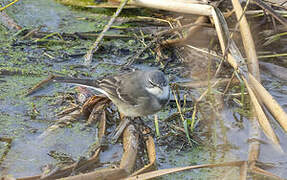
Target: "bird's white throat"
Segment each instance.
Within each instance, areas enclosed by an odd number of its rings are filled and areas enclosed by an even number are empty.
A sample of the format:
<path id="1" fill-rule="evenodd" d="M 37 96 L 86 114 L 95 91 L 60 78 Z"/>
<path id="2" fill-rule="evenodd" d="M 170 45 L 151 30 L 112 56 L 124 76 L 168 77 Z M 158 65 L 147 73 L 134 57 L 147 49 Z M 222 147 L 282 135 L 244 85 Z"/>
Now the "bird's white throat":
<path id="1" fill-rule="evenodd" d="M 158 87 L 148 88 L 146 88 L 147 91 L 155 96 L 160 99 L 168 99 L 169 97 L 170 92 L 169 91 L 169 86 L 166 86 L 162 88 L 162 89 Z"/>

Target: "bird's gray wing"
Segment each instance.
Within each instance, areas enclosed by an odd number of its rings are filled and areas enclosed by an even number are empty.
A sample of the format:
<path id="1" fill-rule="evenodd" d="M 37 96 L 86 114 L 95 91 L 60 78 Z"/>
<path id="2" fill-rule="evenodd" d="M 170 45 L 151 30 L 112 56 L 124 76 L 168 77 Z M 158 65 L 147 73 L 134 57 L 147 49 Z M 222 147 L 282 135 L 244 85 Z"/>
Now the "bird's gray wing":
<path id="1" fill-rule="evenodd" d="M 141 103 L 143 99 L 144 97 L 145 99 L 145 92 L 146 92 L 141 81 L 141 79 L 143 75 L 141 71 L 137 71 L 139 72 L 133 72 L 116 76 L 113 76 L 101 79 L 98 80 L 98 86 L 105 91 L 111 96 L 117 96 L 114 98 L 117 98 L 122 101 L 128 104 L 135 106 Z"/>

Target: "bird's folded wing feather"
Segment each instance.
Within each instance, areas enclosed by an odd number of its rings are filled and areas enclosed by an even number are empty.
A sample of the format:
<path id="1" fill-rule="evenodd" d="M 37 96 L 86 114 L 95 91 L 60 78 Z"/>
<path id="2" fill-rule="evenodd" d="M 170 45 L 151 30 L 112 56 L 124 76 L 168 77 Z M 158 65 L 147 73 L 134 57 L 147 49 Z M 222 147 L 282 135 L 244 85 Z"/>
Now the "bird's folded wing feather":
<path id="1" fill-rule="evenodd" d="M 143 91 L 142 93 L 143 90 L 140 83 L 136 82 L 138 81 L 137 75 L 130 73 L 131 74 L 127 74 L 111 77 L 106 78 L 99 80 L 98 81 L 100 89 L 101 88 L 105 91 L 111 96 L 116 96 L 121 100 L 126 103 L 134 106 L 138 105 L 142 100 L 143 96 L 142 97 Z M 129 81 L 125 81 L 122 79 L 129 79 Z"/>

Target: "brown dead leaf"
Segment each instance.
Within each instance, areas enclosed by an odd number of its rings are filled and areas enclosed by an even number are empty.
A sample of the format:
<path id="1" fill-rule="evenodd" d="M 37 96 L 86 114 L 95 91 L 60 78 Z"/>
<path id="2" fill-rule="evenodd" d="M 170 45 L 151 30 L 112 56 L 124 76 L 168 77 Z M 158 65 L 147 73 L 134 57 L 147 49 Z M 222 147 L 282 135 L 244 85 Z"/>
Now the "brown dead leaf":
<path id="1" fill-rule="evenodd" d="M 136 158 L 137 154 L 138 144 L 139 146 L 138 138 L 139 140 L 139 135 L 136 130 L 134 126 L 135 125 L 129 124 L 131 125 L 127 126 L 123 134 L 123 147 L 124 151 L 120 164 L 120 168 L 121 168 L 125 169 L 128 174 L 131 174 L 135 165 Z"/>
<path id="2" fill-rule="evenodd" d="M 148 138 L 145 143 L 146 143 L 147 151 L 149 159 L 149 164 L 145 165 L 145 166 L 132 174 L 131 176 L 134 176 L 155 170 L 156 166 L 155 168 L 156 158 L 156 153 L 154 141 L 152 137 L 152 136 L 149 135 Z"/>

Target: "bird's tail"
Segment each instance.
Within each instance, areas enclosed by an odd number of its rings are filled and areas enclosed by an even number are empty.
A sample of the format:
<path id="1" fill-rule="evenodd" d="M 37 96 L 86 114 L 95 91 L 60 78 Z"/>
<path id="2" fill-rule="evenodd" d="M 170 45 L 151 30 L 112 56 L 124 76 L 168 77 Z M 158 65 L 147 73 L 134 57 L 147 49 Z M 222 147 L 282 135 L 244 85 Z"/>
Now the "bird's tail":
<path id="1" fill-rule="evenodd" d="M 57 76 L 53 77 L 53 82 L 64 83 L 69 83 L 76 84 L 80 85 L 87 86 L 95 88 L 97 88 L 97 84 L 99 84 L 95 81 L 97 80 L 87 79 L 74 78 L 66 77 Z"/>

